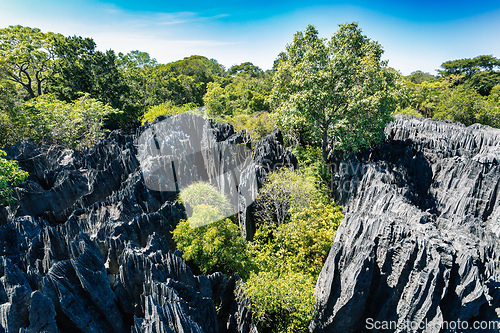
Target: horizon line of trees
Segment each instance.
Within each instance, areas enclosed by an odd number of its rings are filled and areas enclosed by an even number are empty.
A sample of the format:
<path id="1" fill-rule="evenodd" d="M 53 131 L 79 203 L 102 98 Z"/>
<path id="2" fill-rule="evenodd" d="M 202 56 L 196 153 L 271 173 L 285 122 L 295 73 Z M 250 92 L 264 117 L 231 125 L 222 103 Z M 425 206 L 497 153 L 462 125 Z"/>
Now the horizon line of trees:
<path id="1" fill-rule="evenodd" d="M 273 80 L 285 53 L 278 55 L 272 69 L 265 71 L 249 62 L 234 65 L 227 69 L 215 60 L 196 55 L 165 64 L 159 63 L 146 52 L 135 50 L 126 54 L 116 53 L 112 50 L 98 51 L 93 39 L 79 36 L 66 36 L 52 32 L 43 32 L 39 29 L 18 25 L 0 29 L 0 109 L 2 113 L 0 129 L 6 119 L 14 119 L 15 108 L 19 108 L 24 102 L 45 94 L 53 94 L 57 100 L 71 103 L 83 96 L 87 96 L 120 111 L 110 113 L 104 121 L 113 128 L 124 126 L 127 122 L 139 120 L 151 108 L 166 102 L 177 107 L 191 103 L 197 107 L 207 106 L 207 116 L 221 120 L 234 121 L 239 130 L 252 121 L 250 116 L 257 111 L 271 111 L 277 107 L 269 104 L 272 89 L 277 83 Z M 431 88 L 436 96 L 436 91 L 464 87 L 470 95 L 474 91 L 486 99 L 495 86 L 500 85 L 500 60 L 491 55 L 480 55 L 476 57 L 444 61 L 437 75 L 416 71 L 405 77 L 401 75 L 414 95 L 418 95 L 420 90 L 428 90 L 427 84 L 446 81 L 447 87 Z M 435 114 L 409 100 L 414 97 L 407 97 L 400 102 L 401 110 L 412 106 L 416 113 L 430 118 Z M 12 139 L 7 143 L 0 133 L 0 146 L 13 143 Z M 425 99 L 427 104 L 433 104 L 431 100 Z"/>

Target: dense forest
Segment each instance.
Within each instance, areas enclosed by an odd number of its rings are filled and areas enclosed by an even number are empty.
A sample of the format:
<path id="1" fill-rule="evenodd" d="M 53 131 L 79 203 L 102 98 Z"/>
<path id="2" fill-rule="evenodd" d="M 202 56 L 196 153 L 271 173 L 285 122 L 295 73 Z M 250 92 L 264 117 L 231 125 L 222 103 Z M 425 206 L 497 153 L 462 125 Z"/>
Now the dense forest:
<path id="1" fill-rule="evenodd" d="M 229 275 L 235 272 L 242 278 L 261 332 L 305 332 L 313 314 L 315 283 L 328 253 L 335 231 L 343 217 L 341 208 L 330 200 L 331 172 L 328 166 L 334 151 L 355 152 L 375 145 L 384 140 L 384 129 L 395 113 L 471 124 L 478 123 L 500 128 L 500 60 L 491 55 L 480 55 L 474 58 L 444 61 L 437 75 L 417 71 L 405 77 L 383 60 L 383 46 L 364 35 L 356 23 L 341 25 L 329 40 L 321 38 L 313 25 L 295 34 L 285 50 L 277 56 L 272 69 L 265 71 L 249 62 L 226 68 L 213 59 L 195 55 L 167 64 L 160 64 L 146 52 L 134 51 L 127 54 L 97 51 L 95 42 L 90 38 L 63 35 L 23 26 L 11 26 L 0 30 L 0 147 L 7 147 L 23 139 L 60 145 L 70 149 L 86 149 L 115 129 L 133 131 L 141 124 L 152 121 L 158 116 L 190 112 L 217 122 L 231 123 L 237 131 L 244 131 L 249 144 L 253 145 L 276 128 L 282 131 L 287 145 L 299 160 L 299 170 L 281 169 L 271 173 L 260 190 L 258 201 L 258 229 L 252 240 L 243 239 L 233 217 L 224 220 L 225 199 L 216 189 L 204 184 L 196 183 L 180 192 L 178 200 L 193 206 L 195 219 L 180 222 L 173 234 L 177 247 L 196 273 L 208 274 L 220 271 Z M 5 205 L 14 200 L 12 188 L 29 177 L 16 164 L 0 156 L 0 198 Z M 221 216 L 218 222 L 198 227 L 196 220 L 207 214 Z"/>

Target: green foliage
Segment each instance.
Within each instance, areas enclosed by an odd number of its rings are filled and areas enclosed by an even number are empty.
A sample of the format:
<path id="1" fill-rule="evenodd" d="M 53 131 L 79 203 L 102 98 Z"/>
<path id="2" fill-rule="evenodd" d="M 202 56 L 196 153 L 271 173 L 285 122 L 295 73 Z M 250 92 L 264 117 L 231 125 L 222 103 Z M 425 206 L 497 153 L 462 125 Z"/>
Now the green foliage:
<path id="1" fill-rule="evenodd" d="M 302 210 L 292 214 L 291 221 L 276 227 L 271 227 L 265 224 L 260 226 L 251 245 L 251 249 L 257 269 L 244 284 L 244 289 L 252 303 L 252 310 L 258 324 L 259 332 L 307 332 L 308 324 L 312 318 L 315 300 L 314 289 L 317 278 L 332 244 L 336 229 L 343 217 L 339 206 L 324 201 L 314 203 Z"/>
<path id="2" fill-rule="evenodd" d="M 207 111 L 208 116 L 216 119 L 225 116 L 235 116 L 241 114 L 251 114 L 257 111 L 267 110 L 268 106 L 266 100 L 270 90 L 270 86 L 268 85 L 268 81 L 257 79 L 247 75 L 240 75 L 235 77 L 229 82 L 225 82 L 225 86 L 218 82 L 213 82 L 208 84 L 207 92 L 203 98 Z"/>
<path id="3" fill-rule="evenodd" d="M 488 96 L 492 88 L 500 84 L 500 71 L 483 71 L 473 74 L 468 80 L 464 82 L 465 85 L 477 91 L 480 95 L 484 96 Z"/>
<path id="4" fill-rule="evenodd" d="M 420 84 L 416 84 L 409 81 L 406 82 L 403 90 L 404 100 L 399 106 L 394 113 L 407 114 L 417 116 L 431 117 L 441 120 L 448 120 L 456 122 L 460 122 L 466 125 L 478 123 L 495 127 L 500 127 L 499 114 L 500 102 L 498 98 L 498 91 L 496 78 L 498 77 L 497 72 L 478 71 L 478 72 L 468 77 L 464 74 L 450 74 L 441 78 L 437 81 L 424 81 Z"/>
<path id="5" fill-rule="evenodd" d="M 265 74 L 262 69 L 257 66 L 254 65 L 250 62 L 246 62 L 239 65 L 234 65 L 229 69 L 228 74 L 231 75 L 246 75 L 250 77 L 257 78 L 261 78 L 265 76 Z"/>
<path id="6" fill-rule="evenodd" d="M 291 208 L 298 210 L 303 209 L 313 203 L 323 199 L 323 195 L 318 190 L 316 186 L 316 179 L 310 176 L 309 177 L 287 168 L 283 168 L 268 175 L 262 187 L 259 191 L 258 206 L 259 208 L 255 214 L 259 222 L 269 225 L 279 225 L 290 220 L 291 212 Z"/>
<path id="7" fill-rule="evenodd" d="M 14 114 L 15 106 L 23 102 L 23 93 L 22 88 L 9 81 L 0 81 L 0 147 L 4 147 L 11 145 L 15 143 L 15 139 L 12 135 L 15 126 L 12 120 L 12 115 Z"/>
<path id="8" fill-rule="evenodd" d="M 337 228 L 343 217 L 340 207 L 326 200 L 322 200 L 298 209 L 294 205 L 290 209 L 290 218 L 279 226 L 274 225 L 260 224 L 253 241 L 252 246 L 253 255 L 260 270 L 280 269 L 283 263 L 286 263 L 288 269 L 305 272 L 313 276 L 318 277 L 332 243 Z"/>
<path id="9" fill-rule="evenodd" d="M 490 91 L 489 99 L 492 99 L 490 100 L 495 101 L 500 102 L 500 85 L 495 85 Z"/>
<path id="10" fill-rule="evenodd" d="M 331 202 L 325 192 L 317 187 L 319 180 L 312 176 L 287 169 L 282 169 L 270 174 L 259 195 L 259 204 L 269 216 L 263 217 L 252 242 L 248 242 L 242 238 L 239 227 L 224 217 L 232 214 L 231 206 L 225 197 L 214 187 L 207 183 L 194 183 L 181 191 L 180 198 L 193 211 L 188 221 L 181 221 L 173 232 L 173 237 L 179 250 L 183 251 L 183 258 L 194 264 L 205 274 L 221 271 L 227 274 L 237 272 L 245 282 L 241 287 L 252 302 L 252 307 L 260 332 L 305 332 L 312 317 L 315 299 L 314 294 L 315 283 L 332 243 L 337 228 L 343 217 L 340 207 Z M 275 218 L 275 209 L 282 211 L 282 217 L 278 224 Z M 314 152 L 303 154 L 311 157 L 318 153 Z"/>
<path id="11" fill-rule="evenodd" d="M 432 82 L 437 80 L 437 78 L 429 73 L 418 70 L 418 71 L 413 72 L 409 75 L 406 78 L 411 82 L 416 84 L 420 84 L 426 81 L 428 81 Z"/>
<path id="12" fill-rule="evenodd" d="M 297 157 L 299 165 L 299 169 L 303 175 L 309 176 L 320 181 L 320 184 L 326 187 L 330 185 L 331 181 L 331 173 L 329 169 L 327 164 L 322 160 L 322 153 L 321 148 L 308 146 L 304 147 L 302 146 L 292 148 L 293 154 Z"/>
<path id="13" fill-rule="evenodd" d="M 159 104 L 167 100 L 173 101 L 175 105 L 180 105 L 188 103 L 194 103 L 198 105 L 203 105 L 203 97 L 207 90 L 207 84 L 224 75 L 224 68 L 215 60 L 200 56 L 191 56 L 178 61 L 163 65 L 159 65 L 155 67 L 150 71 L 146 88 L 148 95 L 148 105 L 154 105 Z"/>
<path id="14" fill-rule="evenodd" d="M 340 29 L 335 33 L 329 42 L 318 37 L 318 31 L 311 25 L 303 32 L 296 33 L 293 42 L 287 46 L 286 53 L 282 54 L 273 78 L 273 88 L 270 97 L 271 106 L 274 108 L 277 122 L 288 134 L 298 132 L 302 127 L 307 133 L 308 144 L 322 146 L 322 157 L 326 162 L 331 147 L 342 150 L 355 151 L 362 147 L 368 147 L 382 140 L 384 127 L 390 120 L 390 115 L 393 110 L 399 77 L 396 72 L 387 68 L 386 62 L 381 60 L 382 48 L 377 42 L 372 41 L 362 34 L 356 23 L 340 25 Z"/>
<path id="15" fill-rule="evenodd" d="M 20 184 L 26 180 L 28 176 L 28 173 L 19 168 L 17 161 L 13 161 L 7 160 L 4 156 L 7 154 L 2 150 L 0 150 L 0 204 L 7 204 L 15 201 L 13 194 L 12 186 L 16 186 Z"/>
<path id="16" fill-rule="evenodd" d="M 468 58 L 448 61 L 444 62 L 441 66 L 442 70 L 438 71 L 441 75 L 446 76 L 454 74 L 464 74 L 469 77 L 478 72 L 482 70 L 492 71 L 496 67 L 500 66 L 500 61 L 496 58 L 490 55 L 481 55 L 474 58 Z"/>
<path id="17" fill-rule="evenodd" d="M 232 207 L 227 197 L 223 194 L 215 187 L 209 183 L 205 182 L 196 182 L 180 190 L 179 200 L 187 206 L 188 212 L 191 208 L 193 211 L 193 215 L 190 221 L 195 218 L 195 212 L 199 218 L 203 212 L 207 212 L 208 215 L 215 215 L 220 214 L 220 217 L 211 221 L 216 221 L 234 214 Z M 193 227 L 199 226 L 201 220 L 198 220 L 190 225 Z M 213 210 L 209 209 L 207 206 L 212 207 Z"/>
<path id="18" fill-rule="evenodd" d="M 284 168 L 270 174 L 264 185 L 259 192 L 258 207 L 261 211 L 259 222 L 261 226 L 254 239 L 254 246 L 264 250 L 272 239 L 274 245 L 273 254 L 269 253 L 265 256 L 275 256 L 290 262 L 291 267 L 317 275 L 330 248 L 335 232 L 342 218 L 341 208 L 331 202 L 324 188 L 317 178 L 308 175 L 309 171 L 298 172 Z M 267 263 L 264 267 L 270 267 Z"/>
<path id="19" fill-rule="evenodd" d="M 138 50 L 134 50 L 126 54 L 120 52 L 118 55 L 117 64 L 120 68 L 129 69 L 134 69 L 138 68 L 142 69 L 147 68 L 151 68 L 155 67 L 158 63 L 157 63 L 156 59 L 150 57 L 150 55 L 146 52 L 142 52 Z"/>
<path id="20" fill-rule="evenodd" d="M 188 207 L 192 209 L 192 213 L 188 220 L 180 221 L 173 233 L 173 237 L 179 250 L 183 252 L 183 258 L 194 263 L 205 275 L 218 271 L 228 274 L 237 272 L 244 278 L 248 277 L 252 264 L 246 241 L 241 235 L 239 227 L 230 220 L 224 218 L 234 214 L 228 199 L 215 187 L 206 182 L 198 182 L 192 184 L 181 191 L 179 196 L 181 201 Z"/>
<path id="21" fill-rule="evenodd" d="M 47 79 L 47 92 L 52 93 L 59 99 L 68 102 L 75 100 L 83 94 L 87 94 L 91 97 L 124 112 L 119 114 L 115 114 L 110 117 L 109 121 L 121 123 L 137 119 L 139 110 L 134 109 L 127 101 L 129 89 L 117 65 L 118 60 L 114 52 L 110 50 L 103 52 L 95 50 L 96 46 L 92 39 L 73 36 L 57 39 L 54 52 L 58 58 L 54 61 L 54 73 Z"/>
<path id="22" fill-rule="evenodd" d="M 460 122 L 468 126 L 475 123 L 479 123 L 496 127 L 500 127 L 500 104 L 493 98 L 489 99 L 483 97 L 474 90 L 463 86 L 460 86 L 455 88 L 446 90 L 442 95 L 441 101 L 436 108 L 436 112 L 434 118 L 442 120 L 450 120 L 454 122 Z"/>
<path id="23" fill-rule="evenodd" d="M 199 109 L 195 103 L 189 103 L 179 106 L 174 105 L 172 101 L 166 101 L 164 103 L 150 107 L 146 113 L 140 118 L 142 125 L 147 121 L 151 122 L 157 117 L 161 115 L 167 115 L 165 116 L 183 113 L 190 111 L 198 113 Z"/>
<path id="24" fill-rule="evenodd" d="M 263 207 L 265 212 L 270 215 L 262 219 L 250 248 L 257 269 L 244 284 L 245 291 L 252 303 L 252 310 L 258 322 L 259 332 L 307 332 L 307 328 L 313 314 L 315 283 L 330 248 L 337 228 L 343 217 L 340 207 L 331 202 L 325 192 L 317 188 L 318 179 L 292 170 L 282 169 L 271 174 L 259 194 L 259 209 Z M 280 224 L 276 225 L 276 215 L 284 216 Z M 267 208 L 272 206 L 275 211 Z M 286 214 L 281 213 L 287 209 Z M 274 213 L 281 210 L 279 214 Z"/>
<path id="25" fill-rule="evenodd" d="M 233 111 L 226 98 L 224 88 L 222 88 L 220 84 L 215 82 L 212 82 L 207 84 L 207 92 L 203 98 L 204 104 L 207 109 L 207 115 L 213 118 L 232 114 Z"/>
<path id="26" fill-rule="evenodd" d="M 257 273 L 252 273 L 250 277 L 244 286 L 244 290 L 250 297 L 252 304 L 252 313 L 258 324 L 259 332 L 264 333 L 268 332 L 279 333 L 284 332 L 289 333 L 308 332 L 308 326 L 311 319 L 315 300 L 314 293 L 315 281 L 314 277 L 300 271 L 286 270 L 281 273 L 273 270 Z"/>
<path id="27" fill-rule="evenodd" d="M 173 237 L 176 243 L 177 247 L 182 253 L 184 260 L 191 261 L 200 269 L 203 274 L 210 274 L 219 271 L 229 275 L 236 272 L 243 278 L 247 278 L 251 270 L 251 261 L 245 240 L 241 235 L 239 227 L 229 219 L 224 219 L 199 227 L 193 228 L 187 220 L 181 220 L 173 232 Z"/>
<path id="28" fill-rule="evenodd" d="M 420 84 L 416 84 L 411 82 L 406 82 L 405 86 L 406 100 L 402 107 L 394 111 L 397 113 L 404 112 L 400 109 L 407 110 L 406 113 L 413 114 L 409 110 L 410 108 L 416 111 L 415 116 L 419 114 L 425 117 L 432 117 L 439 102 L 441 98 L 441 94 L 442 90 L 446 89 L 446 84 L 440 81 L 425 81 Z"/>
<path id="29" fill-rule="evenodd" d="M 56 99 L 54 95 L 50 94 L 46 94 L 32 99 L 17 107 L 10 116 L 10 120 L 13 125 L 10 135 L 14 142 L 26 138 L 32 138 L 38 141 L 46 139 L 58 141 L 68 147 L 72 148 L 76 148 L 84 146 L 90 146 L 98 140 L 104 137 L 103 123 L 108 116 L 120 112 L 86 95 L 71 103 L 67 103 Z"/>
<path id="30" fill-rule="evenodd" d="M 246 131 L 250 137 L 252 144 L 256 143 L 263 137 L 271 133 L 275 128 L 274 122 L 271 118 L 267 112 L 257 112 L 251 115 L 241 114 L 231 117 L 227 117 L 223 118 L 223 121 L 232 124 L 236 132 Z"/>
<path id="31" fill-rule="evenodd" d="M 26 91 L 30 99 L 40 95 L 44 92 L 46 79 L 53 69 L 53 64 L 55 57 L 54 48 L 55 41 L 63 37 L 62 35 L 51 33 L 43 33 L 40 29 L 20 26 L 20 25 L 6 27 L 0 30 L 0 74 L 3 78 L 21 85 Z"/>

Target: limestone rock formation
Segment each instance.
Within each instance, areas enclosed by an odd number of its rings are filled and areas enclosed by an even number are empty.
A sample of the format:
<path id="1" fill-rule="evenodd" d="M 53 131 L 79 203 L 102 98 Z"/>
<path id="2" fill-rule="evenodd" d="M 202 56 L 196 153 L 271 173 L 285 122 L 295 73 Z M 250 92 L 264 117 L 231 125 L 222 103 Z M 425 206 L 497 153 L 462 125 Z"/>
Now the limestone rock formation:
<path id="1" fill-rule="evenodd" d="M 134 137 L 115 131 L 91 148 L 81 151 L 66 150 L 56 146 L 37 145 L 27 139 L 7 149 L 8 156 L 17 159 L 21 167 L 30 173 L 29 180 L 15 190 L 18 201 L 0 210 L 0 331 L 19 332 L 237 332 L 245 333 L 256 332 L 245 297 L 235 298 L 234 290 L 239 278 L 217 274 L 207 277 L 194 275 L 176 250 L 170 234 L 180 219 L 186 217 L 185 206 L 175 201 L 176 192 L 151 188 L 146 181 L 139 157 L 140 137 L 154 124 L 146 124 Z M 178 164 L 189 177 L 204 175 L 236 200 L 235 207 L 241 207 L 240 215 L 247 216 L 246 203 L 240 204 L 238 200 L 256 195 L 260 175 L 253 174 L 255 182 L 251 182 L 251 173 L 262 167 L 257 153 L 253 161 L 239 164 L 228 158 L 244 140 L 241 134 L 236 134 L 230 125 L 215 124 L 201 118 L 192 118 L 187 126 L 196 137 L 189 140 L 175 115 L 172 120 L 180 126 L 161 139 L 165 142 L 180 141 L 190 152 L 200 148 L 198 155 L 183 158 L 198 158 L 201 163 L 197 171 L 190 165 Z M 284 150 L 277 133 L 264 139 L 266 161 L 291 161 L 290 153 Z M 232 171 L 233 180 L 220 177 L 227 170 Z M 159 137 L 151 133 L 147 139 L 154 144 Z M 268 163 L 268 170 L 276 166 Z M 214 304 L 222 304 L 218 310 Z"/>
<path id="2" fill-rule="evenodd" d="M 311 332 L 440 332 L 452 332 L 453 325 L 460 321 L 464 332 L 498 332 L 500 312 L 500 130 L 478 125 L 469 126 L 396 115 L 396 120 L 386 127 L 387 142 L 375 149 L 344 158 L 337 165 L 337 185 L 336 201 L 343 205 L 345 217 L 337 232 L 335 240 L 317 283 L 317 313 L 310 326 Z M 475 330 L 474 324 L 490 324 L 489 329 Z M 384 329 L 384 325 L 395 325 L 390 329 Z"/>

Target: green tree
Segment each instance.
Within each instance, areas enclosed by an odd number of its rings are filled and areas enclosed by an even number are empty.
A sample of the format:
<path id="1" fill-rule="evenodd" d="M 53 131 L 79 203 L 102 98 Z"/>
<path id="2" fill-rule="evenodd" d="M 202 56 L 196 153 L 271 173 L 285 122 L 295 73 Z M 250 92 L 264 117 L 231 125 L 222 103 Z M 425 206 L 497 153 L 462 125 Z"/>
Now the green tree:
<path id="1" fill-rule="evenodd" d="M 231 75 L 246 75 L 250 77 L 256 78 L 260 78 L 264 77 L 265 74 L 263 70 L 257 66 L 253 65 L 254 64 L 250 62 L 246 62 L 239 65 L 234 65 L 229 69 L 228 74 Z"/>
<path id="2" fill-rule="evenodd" d="M 410 80 L 410 82 L 417 84 L 421 84 L 421 83 L 426 81 L 430 81 L 432 82 L 437 80 L 437 78 L 429 73 L 428 72 L 424 72 L 420 70 L 412 72 L 408 77 L 406 78 Z"/>
<path id="3" fill-rule="evenodd" d="M 405 96 L 405 102 L 401 106 L 400 110 L 397 110 L 398 112 L 402 109 L 410 108 L 425 117 L 432 117 L 435 111 L 437 105 L 440 102 L 442 91 L 448 88 L 446 83 L 441 81 L 434 81 L 428 80 L 418 84 L 416 84 L 410 81 L 407 81 L 402 91 Z M 407 113 L 411 113 L 411 111 L 407 111 Z"/>
<path id="4" fill-rule="evenodd" d="M 216 119 L 225 116 L 235 116 L 241 114 L 251 114 L 255 112 L 268 110 L 269 107 L 266 101 L 271 89 L 268 81 L 261 79 L 254 78 L 246 74 L 240 74 L 224 84 L 217 82 L 212 82 L 208 84 L 206 93 L 203 98 L 207 111 L 208 116 Z"/>
<path id="5" fill-rule="evenodd" d="M 200 218 L 202 212 L 205 211 L 211 215 L 215 215 L 220 214 L 220 217 L 211 221 L 213 222 L 235 214 L 227 197 L 223 194 L 215 187 L 209 183 L 205 182 L 195 182 L 180 191 L 179 197 L 180 201 L 184 203 L 188 211 L 188 215 L 192 215 L 191 212 L 195 213 L 197 207 L 201 206 L 202 210 L 198 210 L 196 218 Z M 192 224 L 193 227 L 200 226 L 201 220 L 194 220 Z M 212 207 L 213 211 L 207 208 L 207 206 Z"/>
<path id="6" fill-rule="evenodd" d="M 256 214 L 257 220 L 261 223 L 269 225 L 280 225 L 288 221 L 291 215 L 290 210 L 292 206 L 297 210 L 301 210 L 322 198 L 322 194 L 317 190 L 316 185 L 315 178 L 310 176 L 306 177 L 302 174 L 287 168 L 282 168 L 275 172 L 269 174 L 259 192 L 259 196 L 257 200 L 258 208 Z"/>
<path id="7" fill-rule="evenodd" d="M 16 186 L 20 184 L 26 180 L 29 174 L 21 169 L 20 169 L 16 161 L 7 160 L 4 156 L 6 155 L 5 151 L 0 150 L 0 204 L 6 204 L 10 203 L 14 201 L 12 186 Z"/>
<path id="8" fill-rule="evenodd" d="M 207 91 L 203 98 L 204 104 L 207 109 L 207 114 L 209 117 L 216 118 L 225 115 L 231 115 L 233 111 L 230 105 L 224 89 L 219 83 L 215 82 L 210 82 L 207 86 Z"/>
<path id="9" fill-rule="evenodd" d="M 500 106 L 494 98 L 485 98 L 472 89 L 464 86 L 460 86 L 452 89 L 447 89 L 442 95 L 441 102 L 438 104 L 434 118 L 442 120 L 450 120 L 456 122 L 460 122 L 468 126 L 475 123 L 479 123 L 496 127 L 500 127 Z"/>
<path id="10" fill-rule="evenodd" d="M 197 182 L 181 190 L 179 198 L 186 206 L 189 216 L 188 220 L 181 220 L 173 232 L 173 238 L 178 248 L 183 254 L 183 258 L 194 263 L 204 274 L 208 274 L 219 271 L 229 275 L 237 271 L 245 280 L 252 269 L 251 259 L 246 240 L 241 235 L 240 228 L 227 217 L 233 215 L 233 210 L 229 201 L 217 188 L 206 182 Z"/>
<path id="11" fill-rule="evenodd" d="M 454 74 L 464 74 L 469 77 L 478 72 L 482 70 L 491 71 L 496 67 L 500 66 L 500 61 L 496 58 L 490 55 L 480 55 L 474 58 L 467 58 L 463 59 L 451 60 L 444 62 L 441 66 L 442 70 L 438 71 L 442 76 L 446 76 Z"/>
<path id="12" fill-rule="evenodd" d="M 14 128 L 14 123 L 12 122 L 12 118 L 15 113 L 15 107 L 23 102 L 23 88 L 17 85 L 10 81 L 0 81 L 0 147 L 4 147 L 11 145 L 15 143 L 15 139 L 12 135 Z"/>
<path id="13" fill-rule="evenodd" d="M 218 78 L 224 76 L 224 68 L 215 60 L 200 56 L 192 56 L 167 64 L 158 65 L 151 70 L 150 75 L 146 89 L 150 99 L 147 105 L 154 105 L 159 104 L 167 100 L 173 101 L 175 105 L 180 105 L 192 102 L 199 106 L 203 105 L 203 96 L 205 95 L 208 83 L 213 82 Z"/>
<path id="14" fill-rule="evenodd" d="M 8 134 L 16 141 L 26 138 L 30 138 L 40 141 L 48 139 L 57 141 L 70 148 L 75 148 L 92 145 L 99 139 L 104 137 L 103 125 L 106 118 L 110 115 L 121 112 L 85 95 L 71 103 L 58 100 L 53 94 L 44 94 L 28 101 L 16 107 L 14 112 L 10 115 L 10 120 L 13 125 L 12 132 Z"/>
<path id="15" fill-rule="evenodd" d="M 47 77 L 53 73 L 53 65 L 56 55 L 54 51 L 56 41 L 62 37 L 62 35 L 51 33 L 43 33 L 40 29 L 20 26 L 20 25 L 6 27 L 0 30 L 0 74 L 6 79 L 21 85 L 27 93 L 29 98 L 33 98 L 42 94 L 45 90 Z"/>
<path id="16" fill-rule="evenodd" d="M 257 321 L 259 332 L 305 332 L 312 317 L 315 299 L 314 294 L 315 282 L 323 265 L 329 250 L 337 228 L 343 217 L 340 207 L 331 202 L 323 189 L 317 187 L 319 179 L 286 168 L 269 174 L 270 179 L 263 187 L 261 200 L 272 202 L 268 207 L 285 207 L 286 215 L 281 224 L 276 225 L 273 210 L 267 210 L 269 217 L 262 220 L 252 242 L 247 242 L 241 235 L 240 228 L 229 219 L 223 219 L 232 212 L 228 200 L 216 188 L 207 183 L 195 183 L 181 190 L 180 198 L 187 206 L 192 208 L 192 213 L 188 221 L 181 221 L 173 232 L 173 237 L 178 247 L 183 253 L 183 258 L 206 274 L 221 271 L 227 274 L 237 272 L 245 282 L 241 287 L 252 302 L 251 307 Z M 270 192 L 280 192 L 279 195 L 265 195 Z M 275 206 L 274 200 L 282 200 L 281 204 Z"/>
<path id="17" fill-rule="evenodd" d="M 173 232 L 173 238 L 176 243 L 177 248 L 182 252 L 183 259 L 194 264 L 200 269 L 203 274 L 210 274 L 219 271 L 229 275 L 236 272 L 244 279 L 248 278 L 252 265 L 251 258 L 247 248 L 246 240 L 241 236 L 241 232 L 239 227 L 229 219 L 222 219 L 212 223 L 198 227 L 192 227 L 190 223 L 185 220 L 181 220 Z"/>
<path id="18" fill-rule="evenodd" d="M 383 139 L 383 129 L 390 120 L 390 115 L 394 108 L 394 94 L 398 85 L 399 74 L 388 68 L 386 62 L 381 60 L 383 51 L 380 45 L 364 36 L 356 23 L 340 25 L 340 29 L 336 32 L 328 43 L 318 36 L 318 31 L 311 25 L 303 32 L 296 33 L 293 42 L 286 47 L 286 53 L 282 55 L 273 78 L 273 89 L 270 97 L 271 105 L 275 110 L 278 125 L 287 131 L 305 128 L 312 144 L 322 146 L 322 157 L 326 162 L 331 148 L 351 151 L 355 151 L 362 147 L 368 147 Z"/>
<path id="19" fill-rule="evenodd" d="M 465 85 L 474 89 L 483 96 L 489 96 L 491 89 L 495 86 L 500 85 L 500 71 L 482 71 L 474 74 L 467 80 L 464 83 Z"/>
<path id="20" fill-rule="evenodd" d="M 323 187 L 328 188 L 331 184 L 331 172 L 327 164 L 322 159 L 322 152 L 320 147 L 316 147 L 308 146 L 304 147 L 300 146 L 292 148 L 292 153 L 296 156 L 298 160 L 300 173 L 305 176 L 311 177 L 317 180 L 318 184 L 318 187 Z"/>
<path id="21" fill-rule="evenodd" d="M 223 121 L 230 123 L 234 128 L 236 132 L 244 131 L 250 136 L 250 140 L 253 145 L 259 141 L 260 139 L 269 134 L 276 128 L 273 119 L 271 119 L 268 112 L 257 112 L 259 113 L 247 114 L 239 114 L 235 116 L 229 117 L 225 117 Z"/>
<path id="22" fill-rule="evenodd" d="M 123 104 L 123 109 L 130 115 L 129 118 L 134 119 L 140 118 L 145 113 L 147 109 L 156 104 L 155 97 L 150 88 L 152 73 L 158 65 L 156 59 L 150 57 L 149 53 L 136 50 L 125 54 L 119 53 L 116 62 L 124 83 L 127 87 L 126 93 L 122 96 Z"/>
<path id="23" fill-rule="evenodd" d="M 128 69 L 139 68 L 143 69 L 147 68 L 151 68 L 155 67 L 158 63 L 157 63 L 156 59 L 150 57 L 149 53 L 145 52 L 142 52 L 138 50 L 134 50 L 126 54 L 120 52 L 118 55 L 117 63 L 120 68 Z"/>
<path id="24" fill-rule="evenodd" d="M 500 85 L 493 86 L 488 97 L 490 99 L 493 101 L 498 102 L 500 106 Z"/>
<path id="25" fill-rule="evenodd" d="M 298 271 L 283 269 L 283 271 L 276 270 L 262 271 L 258 273 L 252 273 L 249 279 L 244 285 L 244 291 L 248 296 L 252 303 L 251 307 L 253 316 L 257 322 L 259 332 L 264 333 L 293 333 L 308 332 L 308 325 L 312 318 L 314 304 L 315 302 L 314 290 L 316 281 L 315 278 L 306 273 Z"/>
<path id="26" fill-rule="evenodd" d="M 110 120 L 119 123 L 138 119 L 139 113 L 136 108 L 130 108 L 125 102 L 129 92 L 129 88 L 117 66 L 117 58 L 113 50 L 103 52 L 95 50 L 96 46 L 92 38 L 84 38 L 77 36 L 59 38 L 55 44 L 54 52 L 57 56 L 54 65 L 54 74 L 48 77 L 47 91 L 54 94 L 58 99 L 70 102 L 80 97 L 84 94 L 89 94 L 89 96 L 113 107 L 126 112 L 114 115 Z"/>
<path id="27" fill-rule="evenodd" d="M 281 169 L 270 174 L 268 179 L 259 192 L 259 207 L 269 207 L 273 209 L 263 208 L 268 216 L 261 219 L 253 240 L 250 244 L 250 250 L 254 259 L 255 269 L 243 286 L 252 303 L 252 308 L 260 332 L 307 332 L 307 328 L 313 314 L 314 300 L 314 286 L 332 243 L 337 228 L 343 217 L 340 207 L 331 202 L 323 187 L 318 188 L 320 180 L 310 175 L 309 171 L 303 170 L 299 172 L 287 169 Z M 284 217 L 279 225 L 275 222 L 277 214 Z M 314 168 L 314 164 L 304 160 L 303 166 L 309 164 L 308 168 Z"/>

